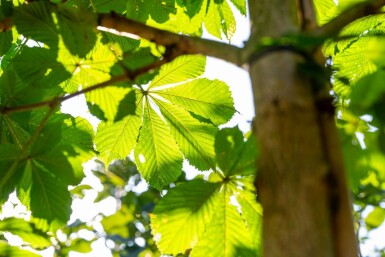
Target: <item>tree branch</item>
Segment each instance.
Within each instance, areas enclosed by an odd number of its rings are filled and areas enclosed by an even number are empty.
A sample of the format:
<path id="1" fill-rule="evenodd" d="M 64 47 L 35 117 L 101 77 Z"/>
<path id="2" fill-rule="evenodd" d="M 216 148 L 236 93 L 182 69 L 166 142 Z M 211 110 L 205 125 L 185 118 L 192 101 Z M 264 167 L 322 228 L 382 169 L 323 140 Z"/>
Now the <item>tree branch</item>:
<path id="1" fill-rule="evenodd" d="M 336 17 L 326 24 L 312 31 L 311 34 L 312 36 L 324 38 L 333 37 L 337 36 L 340 31 L 346 26 L 352 22 L 358 19 L 369 15 L 378 14 L 380 10 L 385 4 L 385 0 L 372 0 L 370 1 L 366 1 L 355 5 L 351 7 Z"/>
<path id="2" fill-rule="evenodd" d="M 160 67 L 164 64 L 170 62 L 179 56 L 184 54 L 177 49 L 172 48 L 168 48 L 165 55 L 162 59 L 158 61 L 138 69 L 134 71 L 129 71 L 127 70 L 124 74 L 114 77 L 109 80 L 81 90 L 71 94 L 59 97 L 56 97 L 50 100 L 24 105 L 12 107 L 3 107 L 0 111 L 1 114 L 7 114 L 26 111 L 35 109 L 47 106 L 51 106 L 57 103 L 59 104 L 74 97 L 93 91 L 99 89 L 107 87 L 119 82 L 134 81 L 137 77 L 150 71 Z"/>
<path id="3" fill-rule="evenodd" d="M 13 25 L 12 19 L 8 17 L 9 18 L 5 18 L 5 19 L 0 21 L 0 32 L 2 32 L 12 29 Z"/>
<path id="4" fill-rule="evenodd" d="M 115 14 L 100 14 L 98 21 L 98 29 L 102 30 L 106 30 L 112 33 L 127 33 L 150 41 L 163 46 L 173 46 L 177 48 L 185 54 L 200 54 L 219 58 L 230 62 L 240 66 L 243 65 L 247 58 L 243 58 L 242 48 L 215 41 L 178 34 L 148 26 L 142 23 L 137 22 Z"/>

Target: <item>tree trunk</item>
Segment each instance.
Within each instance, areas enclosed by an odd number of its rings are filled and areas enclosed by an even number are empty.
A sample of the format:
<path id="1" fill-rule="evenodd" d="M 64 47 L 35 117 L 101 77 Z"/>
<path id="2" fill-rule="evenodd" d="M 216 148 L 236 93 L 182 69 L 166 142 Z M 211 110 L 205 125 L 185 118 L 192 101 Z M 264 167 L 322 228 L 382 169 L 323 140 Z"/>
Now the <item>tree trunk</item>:
<path id="1" fill-rule="evenodd" d="M 270 257 L 346 257 L 357 256 L 357 245 L 355 239 L 350 205 L 342 161 L 343 162 L 333 115 L 330 111 L 324 111 L 318 107 L 311 80 L 299 72 L 298 64 L 304 61 L 302 57 L 290 52 L 276 52 L 269 54 L 250 64 L 250 71 L 253 87 L 256 118 L 254 126 L 261 154 L 258 164 L 256 185 L 259 199 L 264 209 L 263 226 L 263 257 Z M 300 0 L 283 1 L 279 0 L 255 0 L 249 2 L 252 21 L 252 35 L 275 37 L 291 32 L 298 32 L 304 27 L 299 14 L 303 10 L 297 10 Z"/>

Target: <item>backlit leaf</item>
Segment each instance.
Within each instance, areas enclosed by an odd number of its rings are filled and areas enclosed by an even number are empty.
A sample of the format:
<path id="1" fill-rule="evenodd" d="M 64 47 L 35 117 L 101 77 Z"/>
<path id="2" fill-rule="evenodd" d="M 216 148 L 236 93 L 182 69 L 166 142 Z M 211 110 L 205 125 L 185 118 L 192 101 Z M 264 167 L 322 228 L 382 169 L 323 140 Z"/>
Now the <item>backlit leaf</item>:
<path id="1" fill-rule="evenodd" d="M 20 249 L 19 247 L 15 246 L 10 246 L 8 242 L 0 241 L 0 257 L 40 257 L 41 255 L 36 254 L 31 252 L 31 251 Z"/>
<path id="2" fill-rule="evenodd" d="M 12 218 L 7 218 L 0 221 L 0 233 L 5 232 L 9 232 L 13 234 L 22 238 L 24 242 L 25 242 L 32 247 L 38 249 L 48 248 L 52 244 L 47 234 L 37 229 L 36 228 L 33 223 L 28 222 L 22 219 Z"/>
<path id="3" fill-rule="evenodd" d="M 181 82 L 190 79 L 195 78 L 203 74 L 205 67 L 206 61 L 205 57 L 199 56 L 190 56 L 182 56 L 177 58 L 170 63 L 163 65 L 158 74 L 151 82 L 148 89 L 153 89 L 153 88 L 165 85 Z"/>
<path id="4" fill-rule="evenodd" d="M 176 254 L 184 252 L 187 249 L 194 247 L 209 224 L 209 222 L 216 211 L 214 206 L 220 184 L 209 183 L 199 180 L 195 180 L 190 182 L 179 185 L 170 191 L 160 202 L 156 207 L 151 217 L 151 225 L 154 238 L 161 252 L 167 254 Z"/>
<path id="5" fill-rule="evenodd" d="M 157 94 L 175 104 L 203 117 L 210 119 L 216 125 L 222 124 L 230 120 L 235 112 L 231 95 L 231 93 L 228 87 L 224 82 L 217 80 L 210 80 L 202 78 L 177 86 L 160 90 L 152 91 L 152 93 Z"/>
<path id="6" fill-rule="evenodd" d="M 156 100 L 156 102 L 159 107 L 162 114 L 166 120 L 170 128 L 171 133 L 175 139 L 188 162 L 200 170 L 206 170 L 215 167 L 214 162 L 215 153 L 214 152 L 214 141 L 215 135 L 218 129 L 215 126 L 205 123 L 193 118 L 189 113 L 180 107 Z"/>
<path id="7" fill-rule="evenodd" d="M 176 180 L 182 172 L 182 163 L 183 159 L 178 147 L 171 135 L 169 130 L 166 125 L 150 106 L 149 102 L 146 102 L 144 111 L 142 128 L 141 128 L 138 142 L 135 148 L 135 161 L 142 176 L 148 181 L 150 185 L 160 190 L 164 186 Z"/>
<path id="8" fill-rule="evenodd" d="M 258 254 L 250 255 L 251 241 L 252 236 L 249 233 L 240 213 L 237 211 L 237 207 L 231 204 L 230 199 L 232 192 L 227 186 L 223 186 L 218 196 L 215 207 L 215 214 L 212 219 L 208 228 L 202 236 L 197 245 L 193 249 L 191 253 L 191 257 L 213 257 L 217 256 L 230 257 L 249 257 L 256 256 Z"/>
<path id="9" fill-rule="evenodd" d="M 139 134 L 139 129 L 142 123 L 143 108 L 141 107 L 143 101 L 142 97 L 137 98 L 137 106 L 135 114 L 131 115 L 128 115 L 124 118 L 118 121 L 113 123 L 107 122 L 102 122 L 99 124 L 95 139 L 96 148 L 100 153 L 101 158 L 108 163 L 114 159 L 122 159 L 129 155 L 129 154 L 135 145 Z"/>

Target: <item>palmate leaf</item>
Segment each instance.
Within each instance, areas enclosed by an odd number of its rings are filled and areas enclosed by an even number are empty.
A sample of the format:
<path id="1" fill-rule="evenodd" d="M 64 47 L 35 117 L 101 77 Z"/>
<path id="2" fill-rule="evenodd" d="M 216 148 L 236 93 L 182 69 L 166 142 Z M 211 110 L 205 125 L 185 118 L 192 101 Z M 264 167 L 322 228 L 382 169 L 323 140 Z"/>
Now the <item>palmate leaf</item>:
<path id="1" fill-rule="evenodd" d="M 142 124 L 143 106 L 143 97 L 138 94 L 136 98 L 136 108 L 134 113 L 126 116 L 118 121 L 114 122 L 101 122 L 98 127 L 96 135 L 95 140 L 96 147 L 99 152 L 102 159 L 108 163 L 115 159 L 123 159 L 128 156 L 135 145 L 139 134 L 139 130 Z"/>
<path id="2" fill-rule="evenodd" d="M 376 57 L 383 51 L 382 44 L 375 39 L 375 36 L 383 34 L 385 30 L 384 15 L 376 15 L 374 16 L 370 16 L 357 20 L 346 27 L 340 34 L 341 37 L 346 36 L 348 39 L 335 42 L 329 42 L 324 49 L 325 55 L 332 57 L 332 67 L 335 72 L 333 75 L 333 88 L 339 97 L 346 100 L 351 90 L 351 87 L 361 78 L 376 71 L 378 68 L 375 62 Z"/>
<path id="3" fill-rule="evenodd" d="M 257 203 L 254 184 L 255 170 L 252 175 L 246 164 L 246 171 L 238 171 L 238 176 L 233 176 L 227 172 L 224 176 L 219 173 L 214 173 L 215 180 L 209 179 L 210 183 L 199 179 L 178 184 L 175 188 L 170 189 L 166 196 L 162 198 L 151 216 L 151 223 L 153 236 L 162 254 L 175 254 L 182 253 L 191 248 L 191 256 L 208 256 L 212 257 L 221 256 L 233 257 L 240 256 L 250 257 L 259 255 L 261 244 L 261 221 L 262 211 L 261 206 Z M 254 140 L 243 142 L 243 134 L 236 128 L 222 130 L 216 140 L 221 140 L 225 137 L 230 137 L 229 141 L 235 143 L 221 158 L 229 157 L 231 164 L 236 160 L 240 160 L 238 154 L 251 146 L 247 146 L 251 141 L 255 144 Z M 246 157 L 255 161 L 255 155 Z M 243 167 L 244 161 L 239 161 L 239 167 Z"/>
<path id="4" fill-rule="evenodd" d="M 138 141 L 138 143 L 135 148 L 135 161 L 143 177 L 154 187 L 161 190 L 163 186 L 168 184 L 176 180 L 182 172 L 182 166 L 183 158 L 175 141 L 172 137 L 166 125 L 150 106 L 150 103 L 146 100 L 143 118 L 143 123 Z"/>
<path id="5" fill-rule="evenodd" d="M 58 21 L 60 33 L 65 44 L 69 51 L 74 55 L 81 57 L 85 57 L 88 52 L 92 49 L 96 42 L 97 38 L 95 28 L 97 26 L 96 19 L 92 13 L 87 11 L 80 8 L 72 8 L 68 6 L 58 5 L 57 14 L 58 12 Z"/>
<path id="6" fill-rule="evenodd" d="M 223 1 L 209 1 L 207 15 L 204 21 L 204 25 L 208 32 L 214 36 L 220 39 L 222 38 L 222 31 L 228 40 L 230 40 L 235 32 L 236 28 L 236 22 L 233 14 L 228 2 L 225 0 Z"/>
<path id="7" fill-rule="evenodd" d="M 84 11 L 78 8 L 74 8 L 60 4 L 55 6 L 48 2 L 34 2 L 27 5 L 22 5 L 16 8 L 15 7 L 14 20 L 17 30 L 26 37 L 45 44 L 49 46 L 52 49 L 57 49 L 59 45 L 60 35 L 66 46 L 72 54 L 83 57 L 91 50 L 96 41 L 96 33 L 94 29 L 96 26 L 96 20 L 92 13 Z M 40 32 L 44 30 L 44 34 Z"/>
<path id="8" fill-rule="evenodd" d="M 207 31 L 214 36 L 221 39 L 223 34 L 229 41 L 234 34 L 236 27 L 236 23 L 233 12 L 230 6 L 232 4 L 244 17 L 246 14 L 246 0 L 223 0 L 219 1 L 215 0 L 184 0 L 182 1 L 177 1 L 176 12 L 171 14 L 169 20 L 163 23 L 155 22 L 151 20 L 146 21 L 150 25 L 161 29 L 170 30 L 177 33 L 181 32 L 187 34 L 200 36 L 202 33 L 202 24 L 203 22 Z"/>
<path id="9" fill-rule="evenodd" d="M 162 1 L 156 0 L 135 0 L 127 3 L 127 7 L 126 14 L 129 18 L 144 22 L 150 18 L 154 20 L 159 23 L 165 22 L 169 19 L 169 15 L 176 12 L 175 4 L 175 0 L 160 0 Z"/>
<path id="10" fill-rule="evenodd" d="M 194 247 L 201 235 L 205 230 L 215 212 L 215 204 L 220 184 L 208 183 L 201 180 L 195 180 L 190 182 L 181 184 L 170 190 L 168 194 L 163 198 L 155 208 L 151 218 L 151 225 L 154 238 L 160 251 L 165 254 L 176 254 L 184 252 L 187 249 Z"/>
<path id="11" fill-rule="evenodd" d="M 132 88 L 120 103 L 114 122 L 109 121 L 100 123 L 95 142 L 101 157 L 108 162 L 112 160 L 127 157 L 135 145 L 135 159 L 141 173 L 150 184 L 159 189 L 173 181 L 181 174 L 181 152 L 186 159 L 199 170 L 215 169 L 215 156 L 214 145 L 215 135 L 218 129 L 213 123 L 219 124 L 224 123 L 230 119 L 234 112 L 233 103 L 230 92 L 226 84 L 217 80 L 211 81 L 207 79 L 195 79 L 203 74 L 205 66 L 205 58 L 200 56 L 183 56 L 166 65 L 162 66 L 158 74 L 149 85 L 147 90 Z M 146 101 L 143 107 L 143 97 Z M 134 107 L 132 101 L 137 101 Z M 183 84 L 184 80 L 190 80 Z"/>
<path id="12" fill-rule="evenodd" d="M 57 29 L 52 14 L 54 10 L 53 6 L 49 2 L 43 1 L 35 2 L 26 5 L 22 5 L 15 9 L 13 18 L 15 25 L 19 32 L 21 34 L 36 41 L 41 42 L 46 44 L 52 48 L 57 48 L 59 37 Z M 44 33 L 40 32 L 44 31 Z"/>
<path id="13" fill-rule="evenodd" d="M 221 256 L 231 257 L 242 256 L 248 257 L 257 256 L 260 248 L 261 216 L 261 209 L 255 200 L 255 195 L 248 191 L 237 188 L 223 181 L 218 183 L 210 183 L 200 180 L 193 180 L 193 181 L 182 183 L 171 189 L 165 197 L 161 199 L 151 216 L 151 225 L 153 235 L 158 247 L 162 254 L 175 254 L 182 253 L 191 248 L 191 256 L 208 256 L 212 257 Z M 240 200 L 242 215 L 231 202 L 235 195 Z"/>
<path id="14" fill-rule="evenodd" d="M 30 48 L 24 48 L 13 60 L 11 64 L 15 72 L 16 72 L 22 83 L 32 86 L 29 87 L 34 87 L 43 93 L 51 88 L 56 95 L 60 93 L 58 85 L 65 80 L 70 79 L 71 75 L 65 68 L 62 63 L 57 61 L 57 52 L 48 49 L 37 47 Z"/>
<path id="15" fill-rule="evenodd" d="M 0 124 L 1 134 L 0 143 L 3 144 L 11 143 L 17 145 L 21 150 L 22 145 L 29 139 L 30 135 L 30 133 L 20 126 L 17 121 L 14 120 L 10 117 L 6 115 L 0 115 Z"/>
<path id="16" fill-rule="evenodd" d="M 200 37 L 202 34 L 202 24 L 205 18 L 206 14 L 207 0 L 188 0 L 183 3 L 181 1 L 177 1 L 176 12 L 169 15 L 169 19 L 163 23 L 159 23 L 151 19 L 147 21 L 148 25 L 161 29 L 171 31 L 177 33 L 181 33 Z"/>
<path id="17" fill-rule="evenodd" d="M 214 160 L 215 156 L 214 147 L 214 143 L 215 135 L 218 130 L 215 126 L 205 123 L 193 118 L 187 111 L 180 107 L 156 100 L 155 102 L 159 107 L 162 114 L 166 120 L 170 128 L 171 133 L 180 147 L 181 151 L 190 164 L 201 170 L 206 170 L 215 167 Z"/>
<path id="18" fill-rule="evenodd" d="M 251 250 L 251 242 L 252 236 L 248 230 L 245 223 L 242 218 L 241 214 L 237 211 L 237 207 L 230 203 L 230 198 L 234 192 L 225 184 L 219 193 L 219 195 L 215 204 L 215 214 L 212 219 L 211 223 L 209 227 L 202 236 L 197 245 L 193 249 L 191 253 L 191 257 L 214 257 L 218 256 L 229 257 L 249 257 L 256 256 L 256 253 Z"/>
<path id="19" fill-rule="evenodd" d="M 244 218 L 247 227 L 248 233 L 251 238 L 251 245 L 248 245 L 249 249 L 253 249 L 254 253 L 261 251 L 262 233 L 262 206 L 256 202 L 256 193 L 253 191 L 249 191 L 245 190 L 245 191 L 235 194 L 237 200 L 240 206 L 242 215 Z M 249 180 L 253 188 L 254 176 Z M 258 253 L 257 256 L 261 256 Z"/>
<path id="20" fill-rule="evenodd" d="M 203 4 L 207 5 L 205 0 L 183 0 L 183 8 L 184 6 L 186 8 L 186 12 L 190 18 L 194 17 L 196 15 L 200 12 L 201 9 Z"/>
<path id="21" fill-rule="evenodd" d="M 59 180 L 51 173 L 36 161 L 30 160 L 23 166 L 23 175 L 21 183 L 17 187 L 17 192 L 21 202 L 29 209 L 32 211 L 34 217 L 40 218 L 48 221 L 54 227 L 59 227 L 65 224 L 68 220 L 71 213 L 71 197 L 66 184 Z"/>
<path id="22" fill-rule="evenodd" d="M 231 95 L 231 93 L 228 87 L 224 82 L 217 80 L 210 80 L 204 78 L 200 79 L 197 79 L 181 85 L 156 91 L 155 90 L 151 91 L 153 94 L 157 94 L 173 103 L 182 107 L 187 110 L 211 120 L 214 124 L 219 125 L 224 123 L 231 119 L 231 118 L 235 112 Z"/>
<path id="23" fill-rule="evenodd" d="M 109 87 L 97 90 L 94 90 L 86 94 L 86 98 L 88 103 L 93 105 L 97 105 L 102 113 L 102 117 L 104 118 L 104 121 L 113 121 L 116 117 L 118 113 L 120 103 L 122 102 L 124 98 L 131 90 L 128 88 L 119 87 L 115 86 L 109 86 Z"/>
<path id="24" fill-rule="evenodd" d="M 9 194 L 13 192 L 17 184 L 19 183 L 21 175 L 20 172 L 11 173 L 7 172 L 15 161 L 20 157 L 21 151 L 20 147 L 12 144 L 5 144 L 1 143 L 0 146 L 0 168 L 1 166 L 0 173 L 0 202 L 1 204 L 8 200 Z"/>
<path id="25" fill-rule="evenodd" d="M 172 62 L 164 65 L 157 75 L 151 82 L 148 88 L 150 90 L 160 86 L 181 82 L 200 76 L 204 73 L 206 61 L 205 57 L 201 56 L 191 56 L 188 55 L 177 58 Z"/>
<path id="26" fill-rule="evenodd" d="M 95 45 L 87 55 L 83 58 L 72 55 L 64 46 L 59 48 L 58 57 L 58 61 L 63 64 L 66 69 L 72 76 L 61 84 L 64 90 L 69 93 L 77 91 L 79 87 L 86 88 L 110 79 L 110 69 L 118 60 L 116 55 L 109 49 L 108 45 L 104 45 L 101 43 L 99 38 Z M 93 95 L 86 94 L 86 98 Z"/>
<path id="27" fill-rule="evenodd" d="M 233 128 L 225 128 L 219 131 L 216 137 L 215 144 L 215 148 L 217 165 L 221 170 L 224 174 L 224 175 L 228 177 L 237 175 L 248 176 L 255 174 L 256 162 L 257 155 L 258 153 L 255 139 L 252 135 L 245 141 L 242 133 L 237 126 Z"/>

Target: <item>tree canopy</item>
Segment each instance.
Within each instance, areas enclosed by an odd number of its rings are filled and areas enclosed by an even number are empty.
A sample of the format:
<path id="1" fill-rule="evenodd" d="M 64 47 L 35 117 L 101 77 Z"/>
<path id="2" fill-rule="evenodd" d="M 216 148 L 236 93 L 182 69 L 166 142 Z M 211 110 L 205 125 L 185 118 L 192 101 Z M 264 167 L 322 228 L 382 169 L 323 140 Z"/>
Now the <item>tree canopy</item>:
<path id="1" fill-rule="evenodd" d="M 385 219 L 385 105 L 383 32 L 385 17 L 382 12 L 385 1 L 330 0 L 294 1 L 271 10 L 268 1 L 224 0 L 167 0 L 157 1 L 83 0 L 53 1 L 2 0 L 0 6 L 0 200 L 3 208 L 0 224 L 0 256 L 39 256 L 39 250 L 54 249 L 53 256 L 67 256 L 72 252 L 86 253 L 91 251 L 91 243 L 102 238 L 113 256 L 211 256 L 236 257 L 267 256 L 269 223 L 262 214 L 270 215 L 280 211 L 265 202 L 275 181 L 282 178 L 269 168 L 278 160 L 289 169 L 304 162 L 305 170 L 315 173 L 298 177 L 306 187 L 318 187 L 312 181 L 320 175 L 320 202 L 306 199 L 330 211 L 319 223 L 333 224 L 333 215 L 343 209 L 349 214 L 344 218 L 349 224 L 350 208 L 344 209 L 344 168 L 354 208 L 354 226 L 358 240 L 365 241 L 359 234 L 363 227 L 367 230 L 379 228 Z M 256 114 L 248 132 L 242 132 L 237 126 L 230 128 L 225 125 L 237 112 L 229 85 L 219 79 L 209 79 L 204 76 L 207 56 L 219 58 L 249 70 L 253 85 Z M 117 202 L 117 211 L 109 216 L 99 213 L 89 222 L 78 220 L 70 222 L 72 203 L 94 189 L 88 184 L 82 182 L 85 177 L 82 164 L 91 160 L 94 164 L 93 173 L 104 187 L 97 192 L 95 203 L 112 196 Z M 61 103 L 80 95 L 85 95 L 88 112 L 100 121 L 96 129 L 86 119 L 61 112 Z M 242 48 L 230 44 L 237 27 L 236 13 L 251 19 L 251 36 Z M 285 73 L 292 74 L 295 82 L 287 81 L 287 85 L 273 97 L 257 85 L 259 80 L 278 84 Z M 301 125 L 295 126 L 302 122 L 311 129 L 306 110 L 308 102 L 316 117 L 309 116 L 319 129 L 320 139 L 301 138 Z M 263 64 L 262 59 L 276 55 L 287 63 L 292 62 L 285 53 L 295 57 L 293 69 Z M 276 145 L 282 149 L 287 145 L 304 154 L 292 160 L 284 153 L 276 152 L 276 159 L 266 158 Z M 23 215 L 7 216 L 6 206 L 14 201 L 10 195 L 15 195 L 27 212 Z M 286 28 L 275 27 L 281 9 L 298 19 Z M 209 171 L 188 180 L 182 166 L 185 161 L 200 172 Z M 284 183 L 277 195 L 292 194 L 296 200 L 296 192 Z M 335 142 L 326 119 L 332 120 L 338 130 L 339 137 Z M 300 99 L 292 105 L 304 115 L 290 112 L 292 104 L 281 99 Z M 279 134 L 259 124 L 272 121 Z M 22 238 L 19 246 L 12 245 L 10 234 Z M 147 190 L 140 191 L 137 186 L 144 181 L 149 184 Z M 338 227 L 325 232 L 337 234 L 335 242 L 341 234 Z M 201 38 L 204 33 L 216 37 L 218 41 Z M 294 127 L 287 127 L 284 118 L 294 120 Z M 312 154 L 312 148 L 319 148 L 322 155 Z M 340 168 L 342 176 L 334 174 L 336 165 Z M 298 191 L 298 204 L 302 203 L 302 191 Z M 384 249 L 378 249 L 379 256 L 384 256 Z"/>

